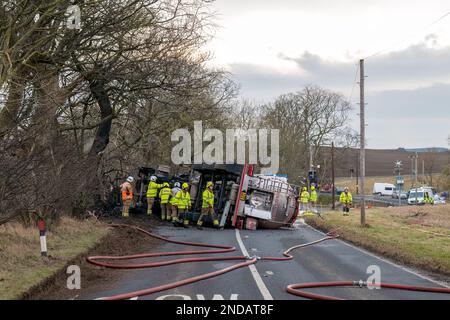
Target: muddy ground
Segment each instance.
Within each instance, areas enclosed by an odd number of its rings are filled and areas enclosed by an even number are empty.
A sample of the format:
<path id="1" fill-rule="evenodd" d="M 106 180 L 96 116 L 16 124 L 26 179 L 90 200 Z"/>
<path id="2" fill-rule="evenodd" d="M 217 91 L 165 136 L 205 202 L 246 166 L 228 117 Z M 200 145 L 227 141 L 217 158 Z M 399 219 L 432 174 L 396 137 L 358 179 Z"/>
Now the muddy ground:
<path id="1" fill-rule="evenodd" d="M 103 238 L 101 242 L 94 247 L 85 254 L 79 256 L 72 260 L 63 268 L 53 276 L 45 280 L 39 285 L 33 288 L 21 297 L 21 299 L 38 300 L 57 300 L 76 299 L 80 296 L 84 296 L 89 293 L 103 290 L 111 288 L 117 281 L 127 273 L 127 270 L 115 269 L 108 269 L 92 265 L 85 260 L 86 257 L 92 255 L 111 255 L 116 256 L 147 252 L 158 245 L 159 241 L 134 230 L 121 228 L 112 228 L 111 232 Z M 150 232 L 153 227 L 162 223 L 155 218 L 151 219 L 144 216 L 137 216 L 128 220 L 124 220 L 120 218 L 113 218 L 103 219 L 102 222 L 107 223 L 125 223 L 138 226 Z M 67 289 L 67 279 L 69 275 L 65 273 L 68 265 L 78 265 L 81 270 L 81 290 L 71 290 Z"/>

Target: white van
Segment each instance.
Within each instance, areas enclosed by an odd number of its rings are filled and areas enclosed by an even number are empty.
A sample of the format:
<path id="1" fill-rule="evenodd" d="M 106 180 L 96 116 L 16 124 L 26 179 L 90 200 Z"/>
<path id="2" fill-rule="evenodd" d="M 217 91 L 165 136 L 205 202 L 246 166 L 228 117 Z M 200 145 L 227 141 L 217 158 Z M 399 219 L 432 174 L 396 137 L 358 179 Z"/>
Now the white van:
<path id="1" fill-rule="evenodd" d="M 412 189 L 409 191 L 408 204 L 412 205 L 417 204 L 424 204 L 424 200 L 425 194 L 427 191 L 430 197 L 434 197 L 433 189 L 430 187 L 422 187 L 418 188 Z"/>
<path id="2" fill-rule="evenodd" d="M 373 190 L 373 194 L 376 194 L 386 196 L 392 196 L 393 193 L 395 189 L 395 185 L 388 183 L 374 183 Z"/>

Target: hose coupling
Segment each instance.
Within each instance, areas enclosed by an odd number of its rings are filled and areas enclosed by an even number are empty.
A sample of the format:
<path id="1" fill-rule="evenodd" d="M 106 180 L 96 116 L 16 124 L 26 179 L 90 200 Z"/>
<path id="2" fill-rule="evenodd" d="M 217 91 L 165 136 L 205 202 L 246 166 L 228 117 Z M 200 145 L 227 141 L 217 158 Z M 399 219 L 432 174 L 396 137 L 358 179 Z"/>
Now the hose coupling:
<path id="1" fill-rule="evenodd" d="M 363 281 L 364 280 L 360 280 L 358 281 L 354 281 L 353 284 L 355 286 L 359 286 L 360 288 L 367 287 L 367 282 Z"/>

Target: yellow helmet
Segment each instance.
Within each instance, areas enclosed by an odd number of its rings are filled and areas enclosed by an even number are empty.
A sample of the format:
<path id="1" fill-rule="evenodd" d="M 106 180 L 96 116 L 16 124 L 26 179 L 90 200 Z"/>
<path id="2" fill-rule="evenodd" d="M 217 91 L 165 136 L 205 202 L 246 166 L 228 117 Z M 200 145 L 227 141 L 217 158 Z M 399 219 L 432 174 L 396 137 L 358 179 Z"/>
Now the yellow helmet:
<path id="1" fill-rule="evenodd" d="M 182 189 L 187 189 L 189 187 L 188 182 L 187 184 L 186 182 L 182 184 Z"/>
<path id="2" fill-rule="evenodd" d="M 315 190 L 315 186 L 311 186 L 311 190 L 314 191 Z"/>
<path id="3" fill-rule="evenodd" d="M 169 183 L 168 182 L 164 182 L 163 185 L 163 187 L 170 187 Z"/>
<path id="4" fill-rule="evenodd" d="M 303 191 L 307 191 L 307 187 L 303 187 Z"/>
<path id="5" fill-rule="evenodd" d="M 208 181 L 206 185 L 207 188 L 211 187 L 212 185 L 213 187 L 213 182 L 212 181 Z"/>

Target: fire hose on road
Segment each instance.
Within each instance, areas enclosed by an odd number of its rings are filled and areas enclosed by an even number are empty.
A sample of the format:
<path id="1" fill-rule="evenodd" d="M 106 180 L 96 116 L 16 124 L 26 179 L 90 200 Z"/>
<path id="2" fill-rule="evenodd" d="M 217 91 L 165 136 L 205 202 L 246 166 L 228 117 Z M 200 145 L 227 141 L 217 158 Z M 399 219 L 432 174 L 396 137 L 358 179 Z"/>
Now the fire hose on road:
<path id="1" fill-rule="evenodd" d="M 236 251 L 236 247 L 173 240 L 157 235 L 135 226 L 123 224 L 111 224 L 112 227 L 131 228 L 153 238 L 163 241 L 176 244 L 190 246 L 208 248 L 213 249 L 201 250 L 177 251 L 149 253 L 121 256 L 90 256 L 85 259 L 90 263 L 102 267 L 120 269 L 131 269 L 157 267 L 184 263 L 188 263 L 208 261 L 243 261 L 219 270 L 163 285 L 141 290 L 101 298 L 101 300 L 113 300 L 130 299 L 135 297 L 148 295 L 211 278 L 257 263 L 258 260 L 267 261 L 285 261 L 293 259 L 291 251 L 309 246 L 339 237 L 335 232 L 331 232 L 321 239 L 307 243 L 294 246 L 283 252 L 283 257 L 251 257 L 245 256 L 193 257 L 146 263 L 121 264 L 106 262 L 102 262 L 106 260 L 111 261 L 127 260 L 156 257 L 169 256 L 216 254 Z M 321 295 L 299 290 L 303 289 L 323 287 L 346 287 L 350 286 L 357 287 L 368 287 L 372 284 L 365 283 L 361 281 L 339 281 L 335 282 L 319 282 L 295 284 L 288 285 L 286 289 L 290 294 L 310 299 L 333 300 L 340 300 L 339 298 L 331 296 Z M 444 288 L 421 287 L 386 283 L 381 283 L 380 287 L 384 288 L 450 294 L 450 289 Z"/>

